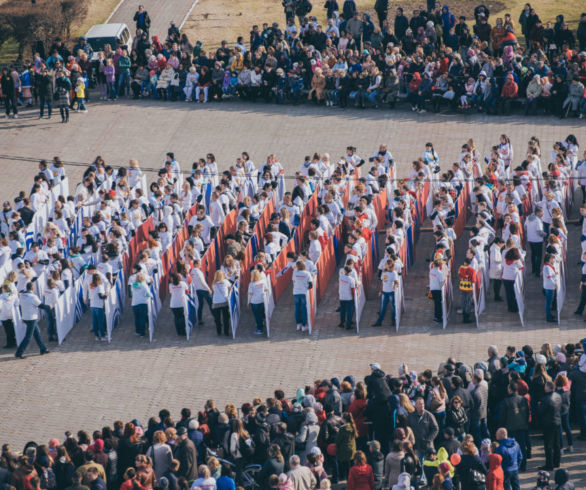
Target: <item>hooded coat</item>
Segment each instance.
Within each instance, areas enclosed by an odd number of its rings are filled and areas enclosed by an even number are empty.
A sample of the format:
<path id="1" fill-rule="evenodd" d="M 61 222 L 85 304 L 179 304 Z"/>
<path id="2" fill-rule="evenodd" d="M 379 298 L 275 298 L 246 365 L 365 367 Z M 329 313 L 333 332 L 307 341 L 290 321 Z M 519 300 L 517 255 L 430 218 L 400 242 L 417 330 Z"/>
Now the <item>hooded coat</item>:
<path id="1" fill-rule="evenodd" d="M 503 470 L 501 466 L 502 458 L 499 454 L 491 454 L 489 457 L 489 471 L 486 477 L 486 490 L 504 490 L 504 474 Z"/>
<path id="2" fill-rule="evenodd" d="M 398 480 L 397 484 L 396 484 L 392 486 L 392 490 L 410 490 L 414 487 L 411 486 L 411 478 L 409 474 L 405 472 L 400 474 Z"/>

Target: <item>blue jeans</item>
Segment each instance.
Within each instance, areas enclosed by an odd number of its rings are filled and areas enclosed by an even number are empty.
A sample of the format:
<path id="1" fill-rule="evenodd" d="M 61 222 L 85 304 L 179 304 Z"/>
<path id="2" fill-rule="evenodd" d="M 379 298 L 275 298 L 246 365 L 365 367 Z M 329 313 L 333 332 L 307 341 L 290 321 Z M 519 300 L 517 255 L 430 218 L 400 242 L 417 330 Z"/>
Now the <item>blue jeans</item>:
<path id="1" fill-rule="evenodd" d="M 204 302 L 208 304 L 210 312 L 213 314 L 212 309 L 212 299 L 211 295 L 208 291 L 204 290 L 196 290 L 198 300 L 198 304 L 197 317 L 199 323 L 203 323 L 202 314 L 203 314 Z"/>
<path id="2" fill-rule="evenodd" d="M 78 109 L 83 111 L 87 109 L 84 101 L 86 100 L 83 98 L 77 98 L 78 104 Z"/>
<path id="3" fill-rule="evenodd" d="M 354 310 L 354 300 L 340 300 L 340 323 L 345 323 L 349 326 L 352 321 Z"/>
<path id="4" fill-rule="evenodd" d="M 504 472 L 504 486 L 505 490 L 520 490 L 520 484 L 519 480 L 518 471 L 514 471 L 510 472 Z"/>
<path id="5" fill-rule="evenodd" d="M 97 337 L 105 337 L 105 309 L 97 307 L 91 307 L 92 326 L 94 335 Z"/>
<path id="6" fill-rule="evenodd" d="M 562 431 L 565 431 L 566 435 L 567 443 L 568 446 L 573 446 L 573 439 L 571 429 L 570 420 L 570 416 L 569 412 L 561 416 L 560 436 L 560 440 L 563 448 L 563 435 Z"/>
<path id="7" fill-rule="evenodd" d="M 129 73 L 120 73 L 118 83 L 118 95 L 122 94 L 122 89 L 124 86 L 125 92 L 128 96 L 130 93 L 130 77 Z"/>
<path id="8" fill-rule="evenodd" d="M 586 403 L 584 404 L 580 404 L 579 407 L 580 412 L 579 417 L 581 429 L 581 433 L 582 437 L 586 437 Z"/>
<path id="9" fill-rule="evenodd" d="M 477 445 L 479 446 L 482 440 L 490 437 L 487 425 L 487 419 L 480 419 L 478 420 L 472 420 L 470 426 L 470 430 L 472 434 Z"/>
<path id="10" fill-rule="evenodd" d="M 250 305 L 255 319 L 256 325 L 256 329 L 260 331 L 264 330 L 263 329 L 263 321 L 265 316 L 264 303 L 265 302 L 256 304 L 251 303 Z"/>
<path id="11" fill-rule="evenodd" d="M 385 316 L 388 305 L 390 302 L 392 315 L 391 320 L 394 324 L 396 315 L 395 298 L 395 292 L 394 291 L 390 292 L 382 292 L 381 305 L 381 309 L 376 323 L 382 323 Z"/>
<path id="12" fill-rule="evenodd" d="M 555 296 L 556 290 L 544 289 L 545 299 L 546 297 L 545 306 L 546 320 L 555 320 L 554 316 L 552 316 L 551 309 L 552 304 Z"/>
<path id="13" fill-rule="evenodd" d="M 47 322 L 48 336 L 49 340 L 57 340 L 58 336 L 57 337 L 56 318 L 56 313 L 54 308 L 46 308 L 47 318 Z"/>
<path id="14" fill-rule="evenodd" d="M 115 82 L 109 82 L 108 84 L 107 82 L 108 96 L 111 99 L 115 99 L 117 96 L 117 91 Z"/>
<path id="15" fill-rule="evenodd" d="M 294 294 L 294 312 L 296 324 L 304 326 L 307 326 L 307 309 L 306 294 Z"/>
<path id="16" fill-rule="evenodd" d="M 25 336 L 23 340 L 18 347 L 15 355 L 20 356 L 24 353 L 30 341 L 33 336 L 42 354 L 48 350 L 43 341 L 40 330 L 38 324 L 36 320 L 23 320 L 26 325 L 26 332 Z"/>
<path id="17" fill-rule="evenodd" d="M 148 321 L 148 304 L 140 304 L 132 306 L 134 316 L 135 332 L 141 336 L 145 336 L 146 328 Z"/>
<path id="18" fill-rule="evenodd" d="M 378 98 L 378 90 L 371 91 L 373 92 L 368 93 L 367 97 L 369 101 L 372 105 L 377 105 L 378 103 L 377 96 Z"/>

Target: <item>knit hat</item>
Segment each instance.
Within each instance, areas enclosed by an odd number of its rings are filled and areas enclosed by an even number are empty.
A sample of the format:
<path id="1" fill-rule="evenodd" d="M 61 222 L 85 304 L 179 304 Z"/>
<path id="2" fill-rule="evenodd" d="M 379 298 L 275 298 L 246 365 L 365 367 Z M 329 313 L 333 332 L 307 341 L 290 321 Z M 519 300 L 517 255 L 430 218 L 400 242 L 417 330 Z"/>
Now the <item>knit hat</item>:
<path id="1" fill-rule="evenodd" d="M 441 473 L 449 473 L 451 469 L 451 465 L 447 462 L 445 461 L 441 463 L 440 462 L 439 467 L 438 467 Z"/>
<path id="2" fill-rule="evenodd" d="M 566 357 L 564 353 L 562 352 L 558 352 L 555 357 L 556 360 L 561 363 L 565 363 L 566 361 Z"/>
<path id="3" fill-rule="evenodd" d="M 481 447 L 483 446 L 489 448 L 491 444 L 491 440 L 488 438 L 486 438 L 481 441 Z"/>
<path id="4" fill-rule="evenodd" d="M 536 357 L 536 362 L 537 364 L 546 365 L 547 362 L 547 358 L 542 354 L 537 354 Z"/>

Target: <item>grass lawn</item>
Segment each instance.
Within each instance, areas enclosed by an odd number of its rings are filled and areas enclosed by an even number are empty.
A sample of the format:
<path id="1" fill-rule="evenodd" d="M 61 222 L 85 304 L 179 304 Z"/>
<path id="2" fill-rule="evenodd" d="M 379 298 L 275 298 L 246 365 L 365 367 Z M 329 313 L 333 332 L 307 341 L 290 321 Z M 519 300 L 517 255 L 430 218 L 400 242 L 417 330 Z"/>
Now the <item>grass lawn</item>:
<path id="1" fill-rule="evenodd" d="M 250 28 L 255 24 L 278 22 L 282 28 L 286 22 L 280 0 L 241 0 L 237 2 L 233 0 L 200 0 L 183 28 L 192 42 L 201 40 L 205 48 L 217 48 L 223 39 L 232 45 L 240 34 L 248 42 Z M 563 13 L 572 30 L 576 28 L 581 12 L 586 11 L 586 6 L 582 0 L 568 0 L 562 4 L 548 0 L 536 0 L 531 2 L 544 23 L 549 20 L 554 21 L 557 14 Z M 501 16 L 509 12 L 516 24 L 526 0 L 485 1 L 491 12 L 491 21 L 495 15 Z M 473 18 L 473 10 L 479 0 L 460 0 L 456 2 L 446 2 L 456 16 L 465 15 L 468 19 Z M 395 7 L 402 5 L 406 13 L 409 17 L 412 10 L 424 2 L 404 2 L 390 1 L 389 20 L 394 19 Z M 325 0 L 312 0 L 313 9 L 310 15 L 315 15 L 319 21 L 325 24 L 326 16 L 323 7 Z M 378 21 L 373 9 L 374 0 L 356 0 L 360 11 L 370 13 L 374 23 Z M 341 9 L 344 0 L 337 0 Z M 519 36 L 521 36 L 520 29 L 516 29 Z"/>

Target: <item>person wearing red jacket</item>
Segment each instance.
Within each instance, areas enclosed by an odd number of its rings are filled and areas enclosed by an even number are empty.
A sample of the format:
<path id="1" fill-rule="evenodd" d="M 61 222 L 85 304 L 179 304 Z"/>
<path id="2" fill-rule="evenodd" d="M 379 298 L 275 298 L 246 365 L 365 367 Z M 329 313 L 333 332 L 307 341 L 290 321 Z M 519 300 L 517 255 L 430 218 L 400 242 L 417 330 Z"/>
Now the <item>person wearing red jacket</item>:
<path id="1" fill-rule="evenodd" d="M 476 271 L 471 265 L 471 261 L 469 258 L 465 258 L 462 266 L 458 268 L 459 285 L 462 301 L 462 305 L 463 323 L 472 323 L 471 313 L 473 312 L 473 286 L 476 282 Z"/>
<path id="2" fill-rule="evenodd" d="M 354 457 L 354 464 L 350 470 L 347 481 L 347 490 L 374 490 L 374 475 L 372 467 L 367 463 L 365 454 L 361 451 L 357 451 Z"/>
<path id="3" fill-rule="evenodd" d="M 504 490 L 504 475 L 503 470 L 501 466 L 502 458 L 499 454 L 491 454 L 489 457 L 489 471 L 486 477 L 486 490 Z"/>
<path id="4" fill-rule="evenodd" d="M 516 99 L 518 94 L 518 86 L 514 79 L 513 74 L 508 74 L 506 77 L 505 82 L 502 88 L 501 92 L 500 109 L 502 114 L 509 115 L 510 113 L 511 104 L 512 100 Z"/>

